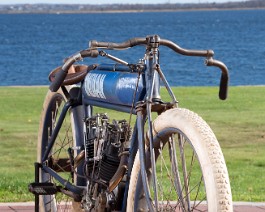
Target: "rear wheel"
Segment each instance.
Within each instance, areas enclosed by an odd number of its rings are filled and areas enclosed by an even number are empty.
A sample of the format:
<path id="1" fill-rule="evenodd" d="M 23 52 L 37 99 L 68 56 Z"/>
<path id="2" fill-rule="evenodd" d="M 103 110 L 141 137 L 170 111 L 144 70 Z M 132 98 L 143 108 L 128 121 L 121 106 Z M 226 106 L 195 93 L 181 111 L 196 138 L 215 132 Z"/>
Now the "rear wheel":
<path id="1" fill-rule="evenodd" d="M 176 108 L 167 111 L 159 116 L 153 123 L 154 150 L 156 161 L 156 194 L 153 186 L 152 177 L 154 175 L 151 170 L 150 153 L 149 149 L 146 150 L 146 170 L 150 190 L 152 209 L 148 208 L 143 189 L 140 171 L 140 163 L 138 154 L 135 160 L 132 172 L 127 203 L 127 211 L 209 211 L 213 212 L 218 211 L 232 211 L 232 198 L 227 169 L 225 163 L 220 147 L 217 140 L 209 126 L 197 115 L 189 110 Z M 154 200 L 157 195 L 157 201 Z"/>
<path id="2" fill-rule="evenodd" d="M 57 92 L 48 92 L 43 105 L 43 109 L 41 117 L 40 124 L 38 139 L 38 162 L 44 163 L 54 170 L 58 174 L 63 178 L 67 180 L 71 183 L 76 183 L 76 173 L 71 168 L 70 161 L 70 157 L 77 155 L 77 148 L 75 148 L 77 145 L 75 137 L 75 129 L 73 125 L 74 121 L 75 121 L 71 109 L 68 111 L 51 151 L 46 161 L 41 161 L 47 148 L 49 143 L 49 139 L 53 132 L 57 123 L 65 103 L 66 99 L 62 91 L 60 90 Z M 40 196 L 40 211 L 79 211 L 80 207 L 80 202 L 74 202 L 72 198 L 65 195 L 58 191 L 56 195 L 46 195 Z M 40 182 L 50 182 L 60 186 L 56 180 L 49 174 L 43 171 L 40 171 Z"/>

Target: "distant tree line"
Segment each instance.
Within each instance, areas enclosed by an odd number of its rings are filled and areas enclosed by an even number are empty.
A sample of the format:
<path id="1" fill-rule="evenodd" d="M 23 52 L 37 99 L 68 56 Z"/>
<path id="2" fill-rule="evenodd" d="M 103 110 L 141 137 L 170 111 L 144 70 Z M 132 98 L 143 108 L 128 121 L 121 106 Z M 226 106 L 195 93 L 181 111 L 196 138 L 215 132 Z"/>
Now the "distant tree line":
<path id="1" fill-rule="evenodd" d="M 170 11 L 183 10 L 222 9 L 243 9 L 250 8 L 248 9 L 254 8 L 252 9 L 259 8 L 265 8 L 265 0 L 250 0 L 246 1 L 237 2 L 215 3 L 186 3 L 182 4 L 178 3 L 173 4 L 169 3 L 159 4 L 103 4 L 99 5 L 85 4 L 26 4 L 0 5 L 0 13 L 56 13 L 61 12 L 59 13 L 84 12 L 97 12 L 132 11 L 155 11 L 166 10 Z"/>

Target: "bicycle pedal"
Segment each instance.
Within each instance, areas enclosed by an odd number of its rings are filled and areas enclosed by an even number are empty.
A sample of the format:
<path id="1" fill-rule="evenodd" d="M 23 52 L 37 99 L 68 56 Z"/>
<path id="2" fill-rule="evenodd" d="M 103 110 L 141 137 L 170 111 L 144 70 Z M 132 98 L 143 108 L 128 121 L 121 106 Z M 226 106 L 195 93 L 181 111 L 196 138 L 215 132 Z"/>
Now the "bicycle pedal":
<path id="1" fill-rule="evenodd" d="M 55 184 L 51 183 L 33 183 L 29 184 L 29 188 L 28 186 L 30 192 L 36 195 L 52 195 L 57 193 L 58 189 L 58 188 Z"/>

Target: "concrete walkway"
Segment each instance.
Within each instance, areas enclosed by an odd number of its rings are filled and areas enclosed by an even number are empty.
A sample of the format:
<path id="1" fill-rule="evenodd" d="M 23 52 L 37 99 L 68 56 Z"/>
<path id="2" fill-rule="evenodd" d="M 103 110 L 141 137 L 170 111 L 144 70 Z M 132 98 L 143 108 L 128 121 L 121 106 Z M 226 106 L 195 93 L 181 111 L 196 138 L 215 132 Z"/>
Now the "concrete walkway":
<path id="1" fill-rule="evenodd" d="M 234 212 L 265 212 L 265 202 L 260 203 L 250 202 L 234 202 Z"/>
<path id="2" fill-rule="evenodd" d="M 26 202 L 22 203 L 0 203 L 0 212 L 34 212 L 34 203 L 32 202 Z M 234 205 L 234 212 L 265 212 L 265 202 L 261 203 L 247 202 L 235 202 Z"/>

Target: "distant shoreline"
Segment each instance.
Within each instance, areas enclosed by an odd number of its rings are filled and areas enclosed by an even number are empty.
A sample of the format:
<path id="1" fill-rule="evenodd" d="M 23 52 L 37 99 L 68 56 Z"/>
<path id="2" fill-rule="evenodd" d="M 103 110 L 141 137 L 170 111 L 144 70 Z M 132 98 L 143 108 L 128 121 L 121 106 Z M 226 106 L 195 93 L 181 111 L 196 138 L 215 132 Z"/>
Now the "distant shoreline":
<path id="1" fill-rule="evenodd" d="M 144 4 L 146 3 L 138 4 L 74 4 L 51 4 L 47 3 L 41 4 L 14 4 L 0 5 L 0 14 L 63 14 L 67 14 L 74 13 L 72 14 L 99 13 L 130 13 L 153 12 L 172 12 L 195 11 L 201 11 L 236 10 L 261 10 L 265 9 L 265 0 L 244 0 L 236 2 L 231 1 L 227 0 L 227 2 L 221 3 L 214 3 L 216 2 L 208 3 L 178 3 Z"/>
<path id="2" fill-rule="evenodd" d="M 206 11 L 231 11 L 250 10 L 265 10 L 265 7 L 261 7 L 259 8 L 221 8 L 210 8 L 190 9 L 181 9 L 171 10 L 167 9 L 155 10 L 116 10 L 96 11 L 50 11 L 33 11 L 29 12 L 25 11 L 20 11 L 4 12 L 0 12 L 0 14 L 59 14 L 87 14 L 114 13 L 139 13 L 158 12 L 156 13 L 163 12 L 187 12 Z"/>

